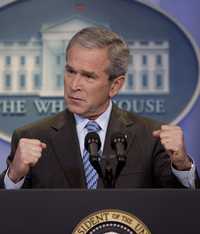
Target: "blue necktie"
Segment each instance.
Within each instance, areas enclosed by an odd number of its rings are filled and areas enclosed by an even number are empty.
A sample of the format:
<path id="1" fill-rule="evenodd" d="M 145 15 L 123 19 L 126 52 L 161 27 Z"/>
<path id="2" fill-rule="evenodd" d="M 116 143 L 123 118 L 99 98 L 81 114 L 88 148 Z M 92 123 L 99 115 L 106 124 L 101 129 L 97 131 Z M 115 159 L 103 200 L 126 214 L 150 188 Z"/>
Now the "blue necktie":
<path id="1" fill-rule="evenodd" d="M 85 149 L 84 148 L 83 157 L 83 163 L 85 172 L 87 187 L 89 189 L 96 189 L 97 187 L 97 185 L 98 175 L 96 171 L 91 164 L 89 160 L 89 154 L 87 150 Z M 86 128 L 88 132 L 97 132 L 101 129 L 99 125 L 94 121 L 89 121 L 85 127 Z"/>

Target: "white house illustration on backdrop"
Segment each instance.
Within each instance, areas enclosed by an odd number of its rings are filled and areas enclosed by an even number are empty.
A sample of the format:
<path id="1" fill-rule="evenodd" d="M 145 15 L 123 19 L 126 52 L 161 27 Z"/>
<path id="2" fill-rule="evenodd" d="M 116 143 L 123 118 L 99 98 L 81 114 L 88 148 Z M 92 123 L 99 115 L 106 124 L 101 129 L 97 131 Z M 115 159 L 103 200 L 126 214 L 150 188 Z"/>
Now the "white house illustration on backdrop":
<path id="1" fill-rule="evenodd" d="M 63 23 L 51 25 L 44 25 L 41 30 L 41 39 L 32 38 L 27 41 L 0 41 L 0 95 L 29 95 L 52 96 L 63 96 L 63 81 L 65 58 L 65 49 L 69 41 L 74 34 L 83 28 L 94 25 L 94 23 L 76 17 L 67 20 Z M 121 92 L 125 94 L 168 94 L 170 90 L 169 89 L 169 41 L 137 41 L 128 41 L 130 51 L 129 64 L 126 82 Z"/>

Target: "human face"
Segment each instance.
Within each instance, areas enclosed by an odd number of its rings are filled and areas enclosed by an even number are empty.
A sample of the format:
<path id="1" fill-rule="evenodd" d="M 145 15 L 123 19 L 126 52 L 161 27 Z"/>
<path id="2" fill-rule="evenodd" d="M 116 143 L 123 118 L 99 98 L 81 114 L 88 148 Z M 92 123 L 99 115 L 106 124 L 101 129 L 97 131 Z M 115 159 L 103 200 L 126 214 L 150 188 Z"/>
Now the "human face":
<path id="1" fill-rule="evenodd" d="M 64 80 L 65 100 L 70 111 L 83 117 L 90 119 L 95 119 L 105 111 L 108 107 L 110 98 L 117 94 L 120 88 L 119 83 L 115 79 L 113 82 L 109 81 L 106 71 L 110 63 L 108 57 L 107 53 L 107 49 L 89 49 L 76 45 L 74 45 L 68 52 L 68 56 L 67 60 L 65 76 Z"/>

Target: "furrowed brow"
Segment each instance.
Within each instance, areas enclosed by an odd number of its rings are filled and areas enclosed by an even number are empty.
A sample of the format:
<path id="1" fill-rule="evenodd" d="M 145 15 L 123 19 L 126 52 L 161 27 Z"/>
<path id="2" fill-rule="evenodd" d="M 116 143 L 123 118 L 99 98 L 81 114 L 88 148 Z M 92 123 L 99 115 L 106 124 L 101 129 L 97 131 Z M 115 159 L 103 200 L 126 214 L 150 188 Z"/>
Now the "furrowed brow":
<path id="1" fill-rule="evenodd" d="M 67 71 L 71 71 L 76 72 L 76 71 L 73 67 L 68 64 L 65 65 L 65 70 Z"/>
<path id="2" fill-rule="evenodd" d="M 98 78 L 98 77 L 96 73 L 83 70 L 79 73 L 81 73 L 81 75 L 93 78 L 96 79 L 94 78 Z"/>
<path id="3" fill-rule="evenodd" d="M 65 70 L 69 72 L 79 73 L 83 76 L 90 77 L 94 79 L 98 78 L 98 75 L 94 72 L 87 71 L 83 70 L 79 71 L 75 70 L 73 67 L 68 64 L 65 65 Z"/>

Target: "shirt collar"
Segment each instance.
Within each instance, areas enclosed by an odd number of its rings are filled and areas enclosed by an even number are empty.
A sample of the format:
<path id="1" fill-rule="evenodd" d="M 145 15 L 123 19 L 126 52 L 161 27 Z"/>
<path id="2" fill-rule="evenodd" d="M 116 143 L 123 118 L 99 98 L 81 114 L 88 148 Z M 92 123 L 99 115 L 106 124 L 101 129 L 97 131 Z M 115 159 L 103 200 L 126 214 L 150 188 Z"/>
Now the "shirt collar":
<path id="1" fill-rule="evenodd" d="M 105 112 L 100 115 L 95 121 L 100 126 L 102 130 L 106 130 L 107 128 L 108 123 L 112 108 L 112 101 L 110 101 L 109 105 Z M 82 131 L 85 127 L 86 125 L 90 120 L 86 118 L 80 116 L 76 114 L 74 114 L 75 119 L 76 123 L 76 126 L 78 131 Z"/>

